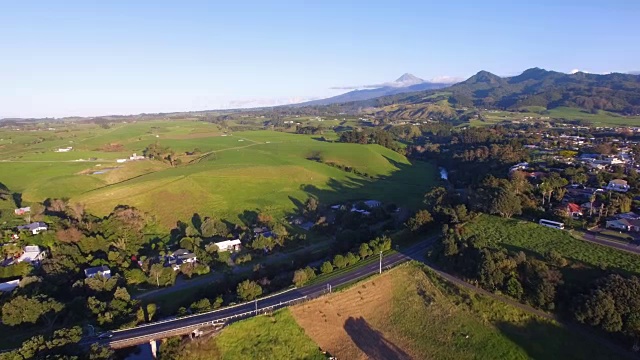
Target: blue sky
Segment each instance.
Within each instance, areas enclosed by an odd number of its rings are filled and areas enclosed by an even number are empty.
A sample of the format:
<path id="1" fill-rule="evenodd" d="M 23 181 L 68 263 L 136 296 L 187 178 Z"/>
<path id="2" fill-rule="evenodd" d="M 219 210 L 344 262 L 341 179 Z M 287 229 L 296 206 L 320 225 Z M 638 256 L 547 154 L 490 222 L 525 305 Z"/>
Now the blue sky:
<path id="1" fill-rule="evenodd" d="M 340 92 L 330 88 L 392 81 L 406 71 L 428 80 L 443 76 L 468 77 L 481 69 L 501 75 L 512 75 L 534 66 L 565 72 L 577 69 L 593 72 L 629 71 L 640 70 L 639 27 L 640 1 L 543 0 L 521 5 L 519 1 L 240 1 L 85 1 L 5 1 L 0 12 L 0 117 L 82 116 L 196 110 L 257 105 L 334 95 Z"/>

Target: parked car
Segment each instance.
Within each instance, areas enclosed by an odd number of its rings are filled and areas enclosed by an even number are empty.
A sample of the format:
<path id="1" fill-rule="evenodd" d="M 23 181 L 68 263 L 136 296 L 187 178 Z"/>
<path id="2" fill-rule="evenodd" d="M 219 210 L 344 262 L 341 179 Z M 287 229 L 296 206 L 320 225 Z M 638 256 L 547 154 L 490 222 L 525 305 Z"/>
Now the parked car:
<path id="1" fill-rule="evenodd" d="M 100 339 L 108 339 L 112 337 L 113 335 L 114 334 L 110 331 L 107 332 L 103 333 L 102 333 L 97 337 Z"/>

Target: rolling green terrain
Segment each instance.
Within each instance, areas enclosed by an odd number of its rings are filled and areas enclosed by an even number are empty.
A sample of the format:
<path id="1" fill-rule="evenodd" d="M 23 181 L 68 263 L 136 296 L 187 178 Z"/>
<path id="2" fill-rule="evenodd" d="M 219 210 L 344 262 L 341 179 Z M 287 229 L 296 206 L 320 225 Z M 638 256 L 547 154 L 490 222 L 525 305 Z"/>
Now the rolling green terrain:
<path id="1" fill-rule="evenodd" d="M 313 340 L 325 345 L 321 347 L 339 358 L 357 358 L 355 351 L 363 353 L 372 358 L 471 359 L 602 359 L 620 358 L 618 354 L 551 320 L 530 314 L 511 305 L 449 283 L 415 262 L 374 277 L 328 296 L 287 309 L 278 311 L 272 316 L 261 316 L 241 321 L 231 325 L 214 338 L 188 344 L 181 350 L 182 358 L 195 359 L 323 359 Z"/>
<path id="2" fill-rule="evenodd" d="M 404 277 L 396 280 L 391 321 L 393 327 L 402 337 L 411 339 L 415 349 L 423 358 L 454 359 L 608 359 L 616 357 L 613 353 L 553 321 L 533 315 L 511 305 L 454 285 L 441 278 L 429 270 L 423 271 L 418 264 L 403 269 Z"/>
<path id="3" fill-rule="evenodd" d="M 292 212 L 310 196 L 315 196 L 324 204 L 342 201 L 372 198 L 411 207 L 418 205 L 422 195 L 436 179 L 436 172 L 430 164 L 409 162 L 405 157 L 381 146 L 323 142 L 311 136 L 269 131 L 246 131 L 226 134 L 216 125 L 203 122 L 183 121 L 156 121 L 141 123 L 118 124 L 106 130 L 94 125 L 65 124 L 54 130 L 16 131 L 0 131 L 0 181 L 13 191 L 21 193 L 25 203 L 40 202 L 49 197 L 63 197 L 86 204 L 89 210 L 99 215 L 106 215 L 117 205 L 131 205 L 155 215 L 160 224 L 170 228 L 178 219 L 187 219 L 196 212 L 206 216 L 214 215 L 236 222 L 244 211 L 265 211 L 278 215 Z M 147 160 L 116 163 L 116 159 L 127 158 L 133 153 L 141 154 L 145 147 L 155 142 L 176 152 L 184 163 L 176 167 L 155 160 Z M 349 166 L 369 176 L 359 176 L 319 162 L 308 160 L 310 156 L 319 156 L 323 161 Z M 54 152 L 58 147 L 74 146 L 72 151 L 63 153 Z M 184 155 L 196 149 L 198 155 Z"/>
<path id="4" fill-rule="evenodd" d="M 629 273 L 640 274 L 640 263 L 637 255 L 576 239 L 567 232 L 546 227 L 530 222 L 513 219 L 506 219 L 494 216 L 481 215 L 476 219 L 466 224 L 464 228 L 465 236 L 477 236 L 480 241 L 485 242 L 492 246 L 505 248 L 512 251 L 522 251 L 542 258 L 549 250 L 555 250 L 574 264 L 566 271 L 573 269 L 577 272 L 591 268 L 607 267 Z"/>
<path id="5" fill-rule="evenodd" d="M 492 123 L 495 119 L 490 119 L 486 122 L 465 119 L 465 114 L 460 113 L 469 109 L 480 111 L 488 109 L 507 111 L 509 119 L 518 119 L 526 115 L 519 111 L 526 108 L 535 117 L 548 117 L 552 119 L 585 120 L 600 126 L 640 126 L 640 79 L 638 75 L 615 73 L 603 75 L 582 73 L 568 74 L 536 68 L 531 68 L 516 76 L 508 77 L 500 77 L 486 71 L 481 71 L 464 81 L 443 89 L 406 93 L 347 103 L 338 105 L 342 112 L 357 111 L 364 108 L 382 118 L 416 120 L 431 119 L 469 123 L 473 126 L 480 126 Z"/>
<path id="6" fill-rule="evenodd" d="M 640 126 L 640 116 L 624 116 L 615 113 L 599 110 L 596 114 L 576 108 L 564 107 L 557 107 L 559 108 L 550 109 L 547 116 L 554 118 L 560 118 L 568 120 L 584 120 L 589 122 L 596 126 Z"/>

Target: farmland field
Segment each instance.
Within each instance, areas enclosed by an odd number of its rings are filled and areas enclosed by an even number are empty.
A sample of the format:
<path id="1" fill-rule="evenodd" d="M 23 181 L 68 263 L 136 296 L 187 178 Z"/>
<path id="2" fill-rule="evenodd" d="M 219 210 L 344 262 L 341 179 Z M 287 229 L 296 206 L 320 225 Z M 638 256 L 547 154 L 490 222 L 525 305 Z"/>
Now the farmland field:
<path id="1" fill-rule="evenodd" d="M 549 116 L 553 118 L 563 118 L 569 120 L 585 120 L 590 122 L 597 126 L 640 126 L 640 116 L 625 116 L 601 110 L 594 114 L 577 108 L 561 107 L 560 107 L 549 110 Z"/>
<path id="2" fill-rule="evenodd" d="M 605 359 L 613 357 L 609 353 L 552 321 L 534 316 L 512 306 L 454 286 L 416 264 L 408 264 L 377 277 L 357 284 L 343 291 L 293 307 L 291 311 L 298 323 L 321 348 L 342 359 L 526 359 L 530 358 L 553 359 L 580 359 L 584 358 Z"/>
<path id="3" fill-rule="evenodd" d="M 596 113 L 592 113 L 578 108 L 564 107 L 560 107 L 547 110 L 543 107 L 535 106 L 528 106 L 530 107 L 521 108 L 520 111 L 483 111 L 482 114 L 486 121 L 481 121 L 474 119 L 470 122 L 472 126 L 480 126 L 493 125 L 500 122 L 510 120 L 521 120 L 525 117 L 536 119 L 542 117 L 547 117 L 550 119 L 583 120 L 590 122 L 595 126 L 640 126 L 640 116 L 626 116 L 600 110 Z"/>
<path id="4" fill-rule="evenodd" d="M 186 359 L 245 359 L 271 355 L 267 358 L 308 359 L 322 358 L 319 348 L 340 359 L 532 359 L 611 359 L 618 355 L 551 320 L 532 315 L 510 305 L 449 283 L 417 263 L 411 263 L 353 285 L 346 289 L 311 301 L 278 311 L 271 316 L 261 316 L 241 321 L 231 325 L 214 338 L 187 344 L 180 354 Z"/>
<path id="5" fill-rule="evenodd" d="M 494 216 L 482 215 L 464 226 L 464 236 L 476 236 L 478 240 L 491 246 L 505 248 L 512 251 L 520 251 L 540 257 L 550 250 L 554 250 L 573 263 L 574 268 L 609 268 L 629 273 L 640 274 L 640 262 L 637 255 L 580 240 L 573 237 L 568 232 L 541 226 L 535 223 L 513 219 L 505 219 Z"/>
<path id="6" fill-rule="evenodd" d="M 415 207 L 431 184 L 435 182 L 437 173 L 429 163 L 410 163 L 404 156 L 377 145 L 363 145 L 325 142 L 311 136 L 269 131 L 248 131 L 225 133 L 216 125 L 204 122 L 186 121 L 152 121 L 116 125 L 108 129 L 86 124 L 61 124 L 53 128 L 0 132 L 0 181 L 11 190 L 22 194 L 24 205 L 56 197 L 86 204 L 90 212 L 106 216 L 116 205 L 131 205 L 153 214 L 163 227 L 172 227 L 178 219 L 186 220 L 195 212 L 208 216 L 214 215 L 235 222 L 244 211 L 266 211 L 279 216 L 293 211 L 311 195 L 325 204 L 341 201 L 373 198 L 402 206 Z M 127 158 L 133 153 L 141 154 L 145 147 L 155 142 L 164 147 L 170 147 L 183 160 L 183 164 L 175 167 L 153 160 L 129 161 L 117 164 L 116 159 Z M 308 159 L 311 155 L 320 157 L 324 161 L 352 167 L 367 176 L 358 175 Z M 59 148 L 73 146 L 70 152 L 54 152 Z M 197 155 L 185 154 L 198 150 Z"/>

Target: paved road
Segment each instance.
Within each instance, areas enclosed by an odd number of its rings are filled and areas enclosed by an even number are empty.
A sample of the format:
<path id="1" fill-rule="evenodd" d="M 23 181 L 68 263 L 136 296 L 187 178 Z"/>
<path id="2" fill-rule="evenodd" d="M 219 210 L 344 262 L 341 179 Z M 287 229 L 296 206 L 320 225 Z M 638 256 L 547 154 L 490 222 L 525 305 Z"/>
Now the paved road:
<path id="1" fill-rule="evenodd" d="M 606 239 L 606 235 L 599 234 L 592 232 L 584 232 L 583 239 L 586 241 L 613 248 L 637 254 L 640 254 L 640 246 L 635 242 L 624 243 L 619 241 L 610 240 Z"/>
<path id="2" fill-rule="evenodd" d="M 260 309 L 278 306 L 282 303 L 305 297 L 313 297 L 326 293 L 328 283 L 333 287 L 349 283 L 367 276 L 378 273 L 379 269 L 379 262 L 374 262 L 329 280 L 312 285 L 283 292 L 253 302 L 241 304 L 206 313 L 141 325 L 130 329 L 114 331 L 111 338 L 101 340 L 96 337 L 87 338 L 81 342 L 87 344 L 126 341 L 138 338 L 145 338 L 182 328 L 194 326 L 254 311 Z M 413 259 L 422 258 L 426 250 L 432 243 L 432 239 L 428 239 L 403 250 L 399 253 L 394 253 L 383 258 L 382 264 L 383 268 L 392 267 L 400 263 Z"/>

